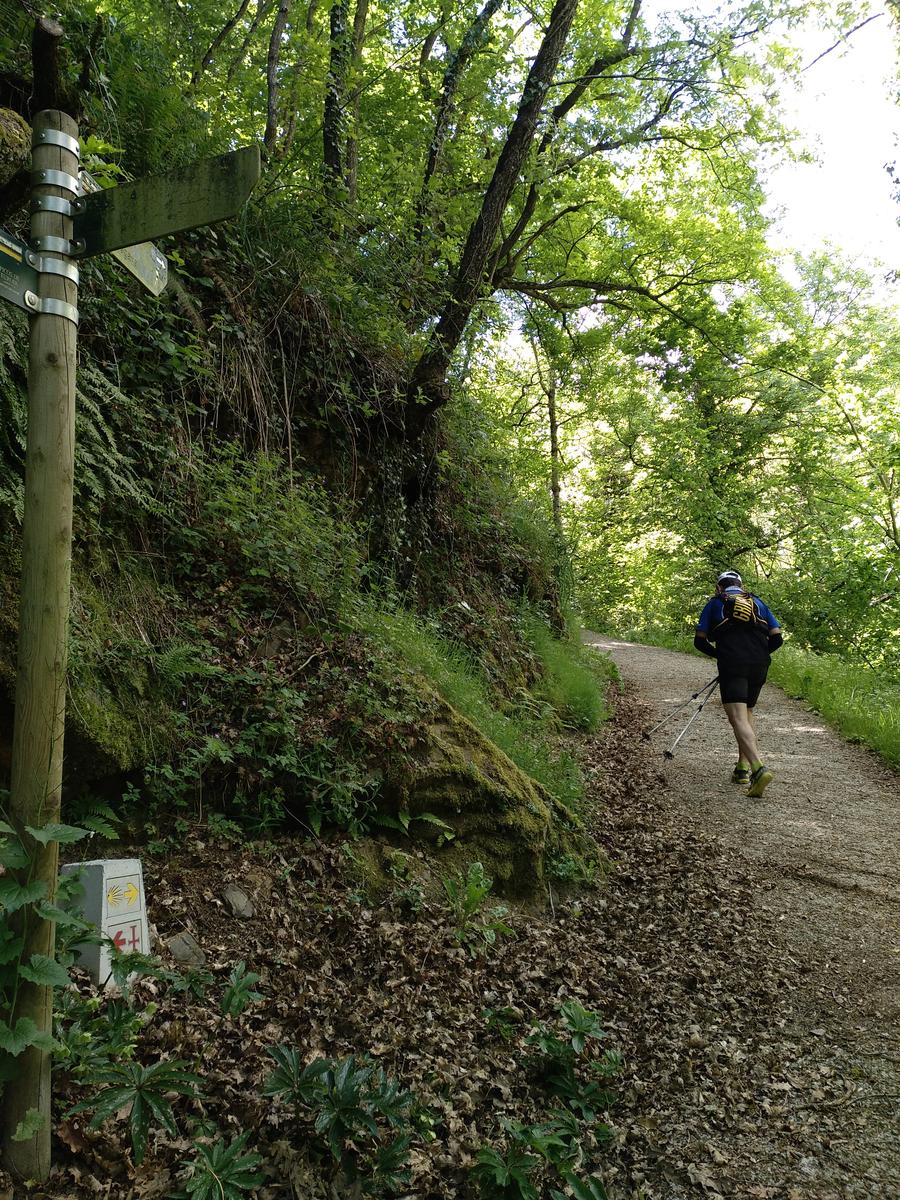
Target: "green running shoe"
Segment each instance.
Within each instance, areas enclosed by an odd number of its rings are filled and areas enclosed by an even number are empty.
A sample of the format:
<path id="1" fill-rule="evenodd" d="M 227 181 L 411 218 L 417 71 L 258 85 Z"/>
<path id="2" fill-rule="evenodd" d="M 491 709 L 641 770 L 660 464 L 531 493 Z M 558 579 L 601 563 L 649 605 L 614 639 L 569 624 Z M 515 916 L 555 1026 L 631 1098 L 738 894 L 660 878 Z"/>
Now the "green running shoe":
<path id="1" fill-rule="evenodd" d="M 731 782 L 744 785 L 749 784 L 750 780 L 750 773 L 749 768 L 739 764 L 734 767 L 731 777 Z"/>
<path id="2" fill-rule="evenodd" d="M 774 779 L 774 773 L 764 765 L 762 765 L 750 775 L 750 786 L 746 794 L 748 797 L 761 798 L 767 786 Z"/>

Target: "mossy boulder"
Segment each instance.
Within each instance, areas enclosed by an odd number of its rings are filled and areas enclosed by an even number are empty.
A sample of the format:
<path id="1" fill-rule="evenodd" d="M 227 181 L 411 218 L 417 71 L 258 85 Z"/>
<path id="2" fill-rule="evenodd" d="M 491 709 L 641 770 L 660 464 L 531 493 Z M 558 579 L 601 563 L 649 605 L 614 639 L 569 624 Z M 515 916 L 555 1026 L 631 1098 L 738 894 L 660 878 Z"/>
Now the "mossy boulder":
<path id="1" fill-rule="evenodd" d="M 4 185 L 20 171 L 28 167 L 30 161 L 31 129 L 25 120 L 14 111 L 0 107 L 0 186 Z"/>
<path id="2" fill-rule="evenodd" d="M 152 643 L 144 628 L 161 604 L 152 584 L 138 577 L 119 579 L 111 572 L 95 572 L 78 563 L 73 572 L 65 746 L 64 786 L 77 788 L 112 778 L 144 766 L 153 753 L 163 752 L 172 737 L 173 717 L 169 707 L 157 694 Z M 15 541 L 5 540 L 4 570 L 0 574 L 0 785 L 8 780 L 11 751 L 17 656 L 19 553 Z"/>
<path id="3" fill-rule="evenodd" d="M 449 703 L 435 697 L 433 714 L 418 748 L 388 785 L 398 810 L 409 814 L 411 830 L 419 839 L 433 835 L 434 849 L 442 873 L 463 870 L 473 861 L 480 861 L 494 880 L 497 892 L 527 900 L 543 890 L 549 857 L 561 854 L 584 854 L 584 840 L 572 815 Z M 449 840 L 439 822 L 443 822 L 454 834 Z"/>

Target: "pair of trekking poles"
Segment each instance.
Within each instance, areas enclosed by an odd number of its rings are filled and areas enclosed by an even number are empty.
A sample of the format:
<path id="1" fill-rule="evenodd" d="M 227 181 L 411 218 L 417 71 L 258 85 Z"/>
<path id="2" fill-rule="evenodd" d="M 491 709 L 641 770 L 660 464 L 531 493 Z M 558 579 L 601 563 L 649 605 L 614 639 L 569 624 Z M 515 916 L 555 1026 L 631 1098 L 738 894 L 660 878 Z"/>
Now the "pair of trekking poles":
<path id="1" fill-rule="evenodd" d="M 662 752 L 666 759 L 674 759 L 674 751 L 691 726 L 700 715 L 705 705 L 713 694 L 713 690 L 718 682 L 718 675 L 706 685 L 693 694 L 685 701 L 674 709 L 655 726 L 651 730 L 642 732 L 642 737 L 649 741 L 653 734 L 669 722 L 674 716 L 700 697 L 703 696 L 701 703 L 670 747 Z"/>

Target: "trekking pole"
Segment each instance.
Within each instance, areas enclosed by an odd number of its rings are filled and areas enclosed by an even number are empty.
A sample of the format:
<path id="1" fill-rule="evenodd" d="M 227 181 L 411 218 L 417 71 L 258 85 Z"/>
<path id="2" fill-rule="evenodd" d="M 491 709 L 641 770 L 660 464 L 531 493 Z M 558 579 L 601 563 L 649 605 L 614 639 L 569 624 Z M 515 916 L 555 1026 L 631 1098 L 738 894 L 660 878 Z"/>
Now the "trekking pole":
<path id="1" fill-rule="evenodd" d="M 663 751 L 663 756 L 667 759 L 673 759 L 675 749 L 690 727 L 693 723 L 701 714 L 705 705 L 714 693 L 709 691 L 697 709 L 670 748 Z"/>
<path id="2" fill-rule="evenodd" d="M 650 740 L 651 736 L 664 725 L 668 723 L 672 718 L 675 715 L 705 692 L 714 687 L 718 680 L 718 675 L 713 680 L 693 694 L 685 701 L 672 710 L 656 725 L 649 731 L 643 731 L 642 736 L 644 740 Z"/>

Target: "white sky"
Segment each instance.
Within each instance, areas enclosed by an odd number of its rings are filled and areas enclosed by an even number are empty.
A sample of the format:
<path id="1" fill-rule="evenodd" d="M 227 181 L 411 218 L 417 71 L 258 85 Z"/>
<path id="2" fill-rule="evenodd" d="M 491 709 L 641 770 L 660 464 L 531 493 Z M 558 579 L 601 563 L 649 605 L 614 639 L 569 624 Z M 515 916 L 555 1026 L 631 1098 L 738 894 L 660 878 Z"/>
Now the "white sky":
<path id="1" fill-rule="evenodd" d="M 786 116 L 803 133 L 805 142 L 820 158 L 817 164 L 792 164 L 774 170 L 767 179 L 772 202 L 769 211 L 783 210 L 772 239 L 779 248 L 815 249 L 830 241 L 853 258 L 882 261 L 887 267 L 900 268 L 900 205 L 892 194 L 892 185 L 884 164 L 900 159 L 900 111 L 895 102 L 897 70 L 896 32 L 886 14 L 854 33 L 847 43 L 805 70 L 800 92 L 784 92 Z M 827 33 L 810 31 L 801 38 L 806 65 L 835 42 Z"/>

